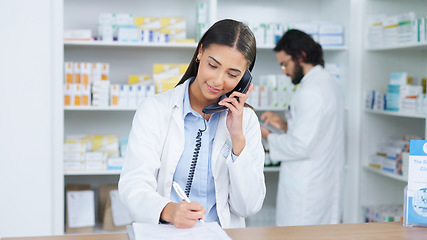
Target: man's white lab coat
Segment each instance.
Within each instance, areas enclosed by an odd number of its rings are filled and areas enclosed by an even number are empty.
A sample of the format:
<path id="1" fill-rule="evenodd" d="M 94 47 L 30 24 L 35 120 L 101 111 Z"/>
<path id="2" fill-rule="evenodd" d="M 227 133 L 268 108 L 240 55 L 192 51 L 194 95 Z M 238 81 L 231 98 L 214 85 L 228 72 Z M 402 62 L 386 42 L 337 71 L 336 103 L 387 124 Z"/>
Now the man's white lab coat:
<path id="1" fill-rule="evenodd" d="M 184 149 L 185 142 L 183 112 L 183 101 L 186 82 L 171 90 L 145 99 L 136 112 L 128 142 L 125 161 L 119 183 L 119 192 L 121 200 L 135 222 L 158 223 L 163 209 L 170 200 L 173 176 L 178 162 Z M 223 228 L 245 227 L 244 218 L 258 212 L 262 206 L 266 191 L 264 179 L 263 168 L 265 155 L 261 142 L 261 136 L 259 122 L 253 110 L 245 107 L 243 118 L 243 129 L 246 140 L 246 145 L 236 160 L 232 163 L 231 154 L 232 147 L 229 133 L 226 126 L 226 111 L 221 112 L 212 149 L 212 172 L 215 183 L 217 213 L 221 224 Z"/>
<path id="2" fill-rule="evenodd" d="M 295 93 L 292 100 L 288 122 L 288 132 L 284 134 L 269 134 L 268 139 L 271 160 L 281 160 L 281 166 L 278 186 L 276 220 L 276 224 L 280 226 L 326 224 L 340 223 L 341 213 L 341 189 L 343 178 L 343 167 L 345 154 L 344 131 L 344 104 L 339 87 L 333 78 L 320 66 L 315 66 L 305 75 Z"/>

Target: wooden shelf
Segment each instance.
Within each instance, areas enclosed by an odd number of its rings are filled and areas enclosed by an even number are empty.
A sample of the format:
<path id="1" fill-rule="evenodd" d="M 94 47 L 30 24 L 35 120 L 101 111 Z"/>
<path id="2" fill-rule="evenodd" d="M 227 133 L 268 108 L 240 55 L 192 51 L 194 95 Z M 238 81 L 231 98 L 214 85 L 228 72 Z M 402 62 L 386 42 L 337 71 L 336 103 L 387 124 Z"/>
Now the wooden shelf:
<path id="1" fill-rule="evenodd" d="M 368 166 L 365 165 L 364 168 L 365 169 L 371 172 L 387 177 L 404 182 L 406 182 L 408 181 L 408 177 L 406 176 L 399 175 L 389 172 L 379 169 Z"/>

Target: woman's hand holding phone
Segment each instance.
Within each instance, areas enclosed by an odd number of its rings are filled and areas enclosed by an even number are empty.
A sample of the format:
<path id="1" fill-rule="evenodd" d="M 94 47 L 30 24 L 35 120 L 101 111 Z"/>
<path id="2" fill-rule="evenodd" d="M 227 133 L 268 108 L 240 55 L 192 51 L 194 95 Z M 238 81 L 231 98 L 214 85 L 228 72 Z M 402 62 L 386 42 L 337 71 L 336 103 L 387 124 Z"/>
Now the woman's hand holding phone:
<path id="1" fill-rule="evenodd" d="M 226 121 L 227 128 L 230 134 L 233 148 L 233 152 L 236 156 L 240 155 L 240 154 L 243 149 L 245 145 L 245 138 L 243 134 L 242 122 L 243 118 L 243 112 L 244 104 L 248 98 L 253 86 L 251 83 L 248 90 L 245 94 L 237 91 L 232 92 L 230 96 L 221 100 L 218 104 L 226 107 L 229 109 Z"/>

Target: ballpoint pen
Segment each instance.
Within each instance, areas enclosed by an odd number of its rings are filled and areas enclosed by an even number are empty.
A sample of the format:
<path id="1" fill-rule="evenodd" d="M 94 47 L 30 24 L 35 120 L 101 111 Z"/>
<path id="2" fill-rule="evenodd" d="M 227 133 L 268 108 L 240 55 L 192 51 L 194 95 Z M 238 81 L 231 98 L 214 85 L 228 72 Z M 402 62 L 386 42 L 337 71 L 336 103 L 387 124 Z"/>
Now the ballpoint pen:
<path id="1" fill-rule="evenodd" d="M 173 187 L 175 191 L 182 200 L 187 202 L 191 202 L 183 190 L 178 183 L 174 181 L 172 184 Z M 204 223 L 204 220 L 200 219 L 198 220 L 202 223 Z"/>

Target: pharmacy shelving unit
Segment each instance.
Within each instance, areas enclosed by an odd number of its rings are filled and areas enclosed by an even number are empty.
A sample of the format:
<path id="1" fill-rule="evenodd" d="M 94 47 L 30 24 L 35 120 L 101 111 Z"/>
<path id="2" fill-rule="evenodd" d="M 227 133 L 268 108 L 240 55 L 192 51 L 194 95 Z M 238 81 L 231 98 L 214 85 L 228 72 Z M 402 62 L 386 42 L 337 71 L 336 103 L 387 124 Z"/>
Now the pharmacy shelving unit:
<path id="1" fill-rule="evenodd" d="M 350 28 L 351 16 L 350 11 L 352 4 L 357 0 L 309 0 L 295 1 L 287 0 L 283 1 L 271 0 L 264 1 L 248 0 L 206 0 L 209 7 L 209 19 L 211 23 L 224 18 L 231 18 L 243 21 L 249 24 L 270 23 L 292 23 L 316 21 L 324 21 L 343 25 L 345 42 L 350 43 L 351 35 Z M 63 61 L 90 62 L 106 62 L 110 64 L 110 76 L 111 82 L 121 84 L 127 82 L 127 76 L 131 74 L 151 74 L 153 63 L 188 63 L 193 54 L 196 44 L 154 44 L 132 43 L 116 43 L 65 41 L 62 50 L 58 55 L 63 57 Z M 195 36 L 196 0 L 175 1 L 177 0 L 147 1 L 124 0 L 119 2 L 111 0 L 63 0 L 63 29 L 91 29 L 93 34 L 97 32 L 98 14 L 103 12 L 132 13 L 136 16 L 149 16 L 158 17 L 165 16 L 186 18 L 187 24 L 187 36 L 191 38 Z M 135 108 L 121 107 L 62 107 L 60 119 L 63 119 L 62 132 L 57 135 L 63 137 L 69 134 L 115 134 L 120 137 L 128 136 Z M 118 183 L 119 171 L 64 172 L 61 157 L 55 167 L 61 172 L 54 193 L 54 201 L 61 203 L 56 205 L 54 219 L 64 223 L 64 188 L 66 184 L 90 184 L 94 190 L 100 185 Z M 275 221 L 275 205 L 279 167 L 266 167 L 264 171 L 266 176 L 267 194 L 263 209 L 258 214 L 247 221 L 247 226 L 273 226 Z M 352 51 L 346 46 L 341 47 L 326 47 L 324 52 L 326 62 L 337 63 L 341 65 L 341 76 L 344 95 L 348 96 L 347 89 L 352 87 L 351 82 L 355 82 L 350 73 L 349 67 L 352 62 L 349 56 Z M 268 74 L 281 74 L 271 45 L 265 45 L 258 43 L 257 61 L 253 73 L 255 79 L 261 75 Z M 351 121 L 356 118 L 350 114 L 353 107 L 350 98 L 347 98 L 347 125 L 355 125 Z M 55 233 L 64 233 L 64 228 L 63 224 L 55 224 Z M 258 114 L 265 110 L 274 111 L 279 110 L 272 108 L 256 109 Z M 344 219 L 352 219 L 351 213 L 344 212 Z M 353 131 L 347 130 L 347 134 L 350 139 Z M 348 157 L 348 163 L 355 162 Z M 354 156 L 349 150 L 348 156 Z M 348 199 L 355 198 L 350 195 Z"/>
<path id="2" fill-rule="evenodd" d="M 361 119 L 362 126 L 361 137 L 361 166 L 360 176 L 359 219 L 362 219 L 362 207 L 367 206 L 373 206 L 383 204 L 403 204 L 403 190 L 407 182 L 407 178 L 372 168 L 368 166 L 368 157 L 376 153 L 377 145 L 391 138 L 400 139 L 405 135 L 413 135 L 423 137 L 427 136 L 426 114 L 383 111 L 361 110 L 362 114 Z M 419 79 L 427 75 L 426 69 L 427 63 L 427 44 L 421 43 L 412 43 L 389 46 L 371 47 L 366 43 L 361 62 L 362 86 L 362 90 L 378 90 L 386 94 L 390 72 L 408 72 L 408 75 Z M 366 0 L 364 3 L 364 13 L 365 19 L 374 14 L 383 14 L 390 15 L 403 13 L 411 11 L 415 12 L 417 17 L 424 16 L 427 11 L 427 1 L 412 1 L 380 0 Z M 364 28 L 366 33 L 367 28 L 365 23 Z M 361 100 L 363 106 L 364 96 Z"/>

